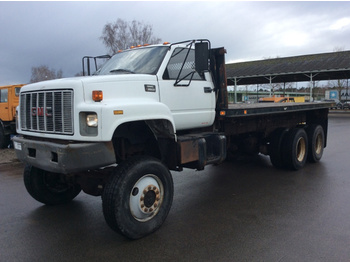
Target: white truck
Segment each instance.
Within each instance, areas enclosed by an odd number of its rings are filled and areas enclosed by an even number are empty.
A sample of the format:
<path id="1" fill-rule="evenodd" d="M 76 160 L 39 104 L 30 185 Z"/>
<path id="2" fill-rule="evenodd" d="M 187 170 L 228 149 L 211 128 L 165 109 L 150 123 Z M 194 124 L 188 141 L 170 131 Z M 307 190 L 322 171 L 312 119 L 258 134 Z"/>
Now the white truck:
<path id="1" fill-rule="evenodd" d="M 103 214 L 108 225 L 114 230 L 132 239 L 140 238 L 157 230 L 167 217 L 173 201 L 173 182 L 170 170 L 179 171 L 188 168 L 203 170 L 208 164 L 220 164 L 229 155 L 248 153 L 261 153 L 270 156 L 272 164 L 277 167 L 297 170 L 303 167 L 307 161 L 316 162 L 321 159 L 327 140 L 329 103 L 233 104 L 228 103 L 224 48 L 212 49 L 208 40 L 201 39 L 176 43 L 145 46 L 119 52 L 92 76 L 55 80 L 26 85 L 21 89 L 17 123 L 18 136 L 13 139 L 17 157 L 26 164 L 24 171 L 24 182 L 27 190 L 33 198 L 47 205 L 65 204 L 75 198 L 82 190 L 89 195 L 102 196 Z"/>

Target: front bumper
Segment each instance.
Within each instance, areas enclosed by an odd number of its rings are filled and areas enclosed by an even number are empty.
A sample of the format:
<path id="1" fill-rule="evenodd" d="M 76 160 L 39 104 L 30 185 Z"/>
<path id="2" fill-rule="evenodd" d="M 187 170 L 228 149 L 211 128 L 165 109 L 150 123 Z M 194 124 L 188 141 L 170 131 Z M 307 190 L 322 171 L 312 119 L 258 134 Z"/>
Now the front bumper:
<path id="1" fill-rule="evenodd" d="M 115 156 L 112 142 L 82 143 L 75 143 L 63 144 L 52 142 L 32 140 L 21 136 L 17 136 L 13 138 L 15 151 L 17 156 L 20 161 L 50 172 L 66 174 L 96 169 L 102 167 L 116 163 Z"/>

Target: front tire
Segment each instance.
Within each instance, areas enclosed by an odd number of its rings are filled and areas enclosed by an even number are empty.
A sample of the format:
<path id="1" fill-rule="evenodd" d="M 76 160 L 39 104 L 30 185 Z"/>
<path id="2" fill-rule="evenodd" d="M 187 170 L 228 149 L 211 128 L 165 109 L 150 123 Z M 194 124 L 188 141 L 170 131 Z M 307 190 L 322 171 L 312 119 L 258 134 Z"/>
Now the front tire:
<path id="1" fill-rule="evenodd" d="M 165 220 L 170 210 L 172 203 L 174 190 L 172 177 L 168 169 L 157 159 L 147 156 L 138 156 L 129 159 L 117 166 L 110 180 L 105 187 L 102 196 L 103 214 L 108 225 L 115 231 L 131 239 L 137 239 L 145 236 L 157 230 Z"/>
<path id="2" fill-rule="evenodd" d="M 28 192 L 32 197 L 38 201 L 47 205 L 55 205 L 64 204 L 69 202 L 73 199 L 80 193 L 81 189 L 79 185 L 75 184 L 70 184 L 64 181 L 61 174 L 54 173 L 48 172 L 30 165 L 26 165 L 24 171 L 24 183 L 26 188 Z"/>

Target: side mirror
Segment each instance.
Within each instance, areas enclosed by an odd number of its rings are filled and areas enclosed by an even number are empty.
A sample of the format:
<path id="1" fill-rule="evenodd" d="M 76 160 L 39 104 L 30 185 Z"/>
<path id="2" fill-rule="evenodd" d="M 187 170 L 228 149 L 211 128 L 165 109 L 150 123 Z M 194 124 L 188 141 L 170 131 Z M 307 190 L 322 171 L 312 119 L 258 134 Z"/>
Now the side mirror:
<path id="1" fill-rule="evenodd" d="M 209 60 L 209 51 L 208 42 L 200 42 L 195 44 L 195 70 L 201 75 L 202 75 L 204 71 L 208 71 L 209 69 L 208 58 Z"/>

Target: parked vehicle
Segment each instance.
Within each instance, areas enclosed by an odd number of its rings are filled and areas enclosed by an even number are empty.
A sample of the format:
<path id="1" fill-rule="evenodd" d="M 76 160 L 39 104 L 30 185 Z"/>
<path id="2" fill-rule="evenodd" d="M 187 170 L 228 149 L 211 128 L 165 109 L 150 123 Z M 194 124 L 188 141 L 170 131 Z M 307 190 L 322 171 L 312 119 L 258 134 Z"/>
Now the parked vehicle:
<path id="1" fill-rule="evenodd" d="M 325 100 L 324 101 L 324 102 L 328 102 L 331 103 L 330 109 L 343 109 L 343 104 L 337 99 L 327 99 Z"/>
<path id="2" fill-rule="evenodd" d="M 10 136 L 16 133 L 15 123 L 16 115 L 16 108 L 19 103 L 19 90 L 24 85 L 15 85 L 1 86 L 0 89 L 0 148 L 5 148 L 9 146 L 10 142 Z"/>
<path id="3" fill-rule="evenodd" d="M 114 230 L 132 239 L 141 238 L 157 230 L 167 217 L 173 201 L 174 186 L 170 170 L 181 171 L 185 168 L 203 170 L 206 165 L 216 165 L 222 163 L 228 155 L 263 153 L 270 156 L 273 166 L 294 170 L 302 169 L 307 160 L 318 163 L 327 144 L 328 118 L 329 103 L 228 104 L 228 98 L 224 48 L 211 48 L 209 40 L 192 40 L 173 44 L 151 45 L 123 51 L 116 54 L 93 76 L 48 81 L 24 86 L 20 94 L 19 118 L 17 132 L 21 135 L 14 138 L 14 144 L 18 158 L 26 164 L 24 172 L 24 183 L 29 194 L 38 201 L 48 205 L 55 205 L 68 202 L 75 198 L 81 190 L 89 194 L 102 197 L 103 214 L 108 225 Z"/>
<path id="4" fill-rule="evenodd" d="M 343 103 L 342 108 L 345 109 L 350 109 L 350 101 L 347 101 Z"/>
<path id="5" fill-rule="evenodd" d="M 305 102 L 305 97 L 278 97 L 275 96 L 271 97 L 267 97 L 259 98 L 259 103 L 283 103 L 294 102 L 298 103 Z"/>

